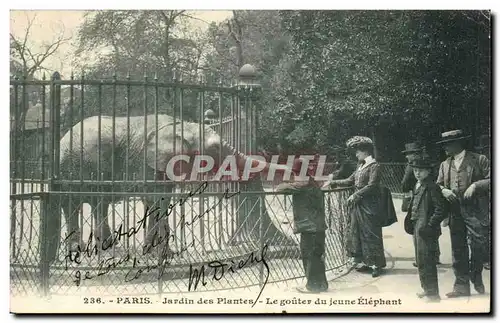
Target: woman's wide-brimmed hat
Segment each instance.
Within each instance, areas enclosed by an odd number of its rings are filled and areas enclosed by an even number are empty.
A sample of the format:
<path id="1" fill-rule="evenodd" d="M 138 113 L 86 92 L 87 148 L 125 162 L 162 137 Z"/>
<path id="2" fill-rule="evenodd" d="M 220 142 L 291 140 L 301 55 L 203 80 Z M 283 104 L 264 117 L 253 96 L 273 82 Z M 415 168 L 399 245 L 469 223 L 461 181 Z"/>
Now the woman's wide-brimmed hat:
<path id="1" fill-rule="evenodd" d="M 347 148 L 355 148 L 360 146 L 373 145 L 373 141 L 368 137 L 362 136 L 355 136 L 347 140 L 346 144 Z"/>
<path id="2" fill-rule="evenodd" d="M 471 135 L 465 135 L 463 131 L 459 129 L 457 130 L 453 130 L 441 133 L 441 140 L 435 143 L 438 144 L 442 144 L 457 141 L 463 140 L 471 137 Z"/>
<path id="3" fill-rule="evenodd" d="M 436 165 L 436 163 L 432 160 L 429 158 L 418 158 L 409 163 L 410 166 L 414 168 L 427 169 L 433 169 Z"/>
<path id="4" fill-rule="evenodd" d="M 415 142 L 411 142 L 413 143 L 406 143 L 405 146 L 405 150 L 402 151 L 403 154 L 407 154 L 417 152 L 421 152 L 423 151 L 423 147 L 421 147 L 419 143 Z"/>

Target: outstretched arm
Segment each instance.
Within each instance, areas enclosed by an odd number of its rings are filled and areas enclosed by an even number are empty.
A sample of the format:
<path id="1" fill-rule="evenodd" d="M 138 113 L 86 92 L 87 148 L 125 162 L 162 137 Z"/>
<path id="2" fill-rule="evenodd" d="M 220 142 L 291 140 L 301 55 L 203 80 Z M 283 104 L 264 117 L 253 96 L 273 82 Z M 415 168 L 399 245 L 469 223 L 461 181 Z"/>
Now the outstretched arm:
<path id="1" fill-rule="evenodd" d="M 349 177 L 345 179 L 335 180 L 330 181 L 330 182 L 328 186 L 331 188 L 333 188 L 339 186 L 350 186 L 354 185 L 355 176 L 355 172 L 353 172 Z"/>
<path id="2" fill-rule="evenodd" d="M 296 181 L 292 182 L 285 182 L 278 185 L 276 189 L 277 192 L 290 193 L 292 194 L 297 192 L 301 189 L 307 187 L 311 185 L 310 181 Z"/>

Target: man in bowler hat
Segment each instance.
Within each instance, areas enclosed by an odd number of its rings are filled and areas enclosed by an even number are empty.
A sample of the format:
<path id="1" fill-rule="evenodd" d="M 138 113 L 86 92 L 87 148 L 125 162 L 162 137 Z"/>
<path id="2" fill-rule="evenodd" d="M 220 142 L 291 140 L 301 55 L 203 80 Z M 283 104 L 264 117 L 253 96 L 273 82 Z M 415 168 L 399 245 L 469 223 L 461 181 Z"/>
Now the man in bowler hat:
<path id="1" fill-rule="evenodd" d="M 448 158 L 440 164 L 437 183 L 441 188 L 442 195 L 448 201 L 449 223 L 455 279 L 453 290 L 445 295 L 450 298 L 468 296 L 470 295 L 470 281 L 474 286 L 475 290 L 480 294 L 485 294 L 485 289 L 482 278 L 483 265 L 486 259 L 488 239 L 489 221 L 489 196 L 481 193 L 489 185 L 490 173 L 490 162 L 486 156 L 465 150 L 464 140 L 471 136 L 465 135 L 462 130 L 453 130 L 442 133 L 441 140 L 437 143 L 443 145 Z M 470 254 L 468 244 L 470 242 Z"/>

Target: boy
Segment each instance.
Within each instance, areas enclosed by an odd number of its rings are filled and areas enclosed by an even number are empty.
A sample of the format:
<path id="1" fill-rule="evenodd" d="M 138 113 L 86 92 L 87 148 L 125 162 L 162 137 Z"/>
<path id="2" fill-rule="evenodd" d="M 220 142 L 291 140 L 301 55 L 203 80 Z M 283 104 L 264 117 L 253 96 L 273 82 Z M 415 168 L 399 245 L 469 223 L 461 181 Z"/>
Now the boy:
<path id="1" fill-rule="evenodd" d="M 414 160 L 418 158 L 429 158 L 429 155 L 425 152 L 425 147 L 416 142 L 415 142 L 405 144 L 405 150 L 401 152 L 405 155 L 408 162 L 405 171 L 404 176 L 401 182 L 402 191 L 405 193 L 409 193 L 407 199 L 411 200 L 412 191 L 417 181 L 413 173 L 413 168 L 409 164 Z M 436 255 L 436 261 L 438 265 L 441 264 L 440 260 L 440 254 L 439 243 L 438 243 Z M 402 205 L 408 204 L 401 210 L 404 212 L 408 212 L 409 202 L 404 200 Z M 435 178 L 434 174 L 431 170 L 430 177 Z M 418 267 L 416 260 L 413 264 L 414 267 Z M 447 226 L 444 221 L 442 226 Z"/>
<path id="2" fill-rule="evenodd" d="M 417 182 L 414 188 L 414 193 L 409 206 L 409 210 L 405 220 L 407 232 L 414 235 L 414 239 L 420 282 L 423 289 L 423 293 L 417 293 L 418 298 L 425 298 L 431 302 L 440 302 L 438 283 L 436 256 L 438 249 L 438 239 L 441 233 L 440 223 L 445 219 L 446 215 L 443 209 L 444 203 L 440 188 L 432 179 L 429 175 L 435 165 L 431 162 L 429 158 L 419 158 L 412 161 L 410 164 Z"/>
<path id="3" fill-rule="evenodd" d="M 324 201 L 323 193 L 318 184 L 314 179 L 314 166 L 310 165 L 307 169 L 306 178 L 296 178 L 299 174 L 301 169 L 302 161 L 298 158 L 293 165 L 293 178 L 291 182 L 279 184 L 276 190 L 280 192 L 292 194 L 294 225 L 294 233 L 300 233 L 300 248 L 305 274 L 307 281 L 305 288 L 297 287 L 297 290 L 302 293 L 318 293 L 328 291 L 328 283 L 326 277 L 324 258 L 325 248 L 325 233 L 326 227 Z"/>

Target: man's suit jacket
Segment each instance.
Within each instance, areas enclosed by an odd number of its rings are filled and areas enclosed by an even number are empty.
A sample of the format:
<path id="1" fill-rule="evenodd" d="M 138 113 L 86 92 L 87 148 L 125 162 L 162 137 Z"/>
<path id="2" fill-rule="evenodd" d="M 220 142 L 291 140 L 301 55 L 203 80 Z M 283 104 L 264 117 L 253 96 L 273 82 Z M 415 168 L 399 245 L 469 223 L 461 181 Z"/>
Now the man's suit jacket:
<path id="1" fill-rule="evenodd" d="M 475 213 L 470 215 L 475 217 L 482 221 L 489 218 L 489 209 L 490 199 L 489 195 L 490 177 L 490 162 L 486 156 L 468 151 L 466 151 L 464 158 L 460 166 L 460 169 L 465 168 L 468 174 L 466 183 L 465 184 L 468 188 L 471 184 L 475 184 L 477 188 L 471 202 L 467 202 L 467 204 L 474 203 L 474 207 L 466 207 L 468 213 Z M 437 184 L 443 188 L 450 188 L 450 178 L 451 156 L 441 163 L 437 180 Z M 461 203 L 464 203 L 463 199 L 460 196 Z"/>
<path id="2" fill-rule="evenodd" d="M 444 211 L 444 199 L 441 193 L 440 187 L 430 179 L 427 179 L 422 182 L 420 187 L 414 194 L 411 200 L 408 213 L 405 219 L 405 231 L 410 234 L 413 234 L 414 229 L 418 230 L 425 225 L 430 225 L 436 238 L 441 234 L 440 223 L 445 219 L 446 215 Z M 416 221 L 409 221 L 412 217 L 414 208 L 418 214 L 415 215 L 418 220 Z"/>

